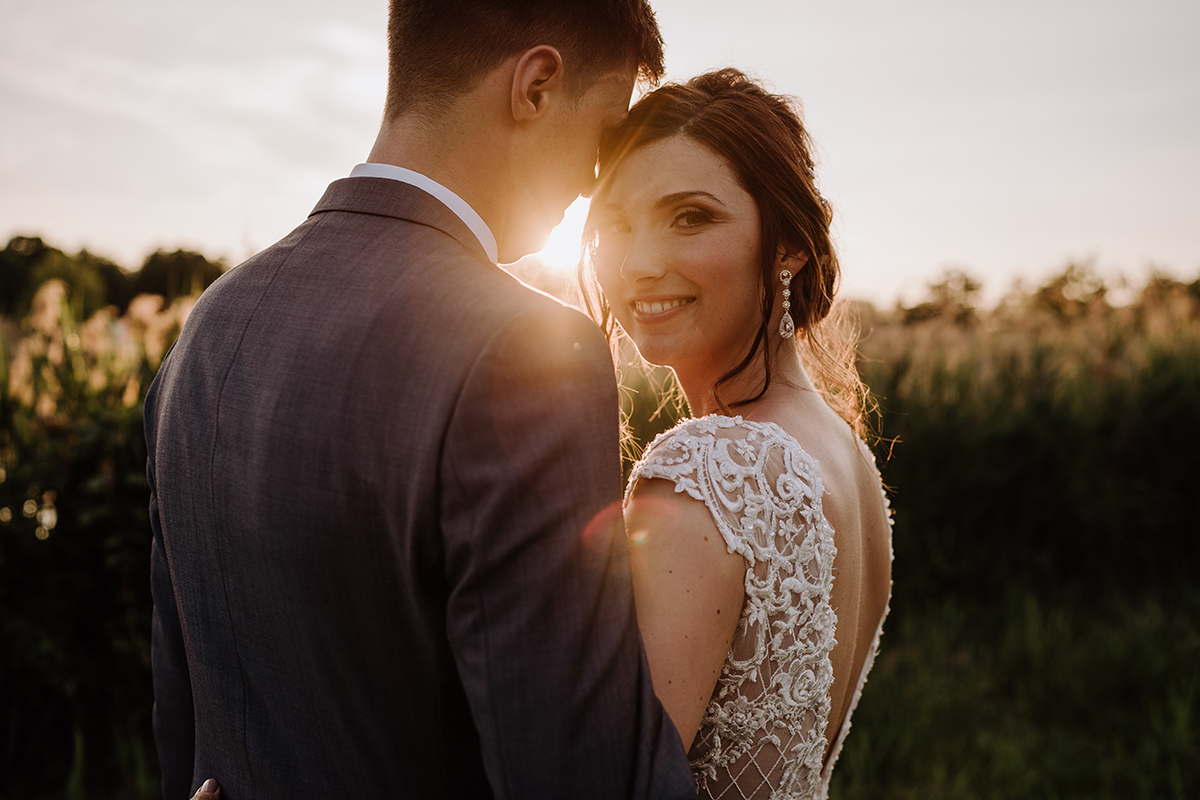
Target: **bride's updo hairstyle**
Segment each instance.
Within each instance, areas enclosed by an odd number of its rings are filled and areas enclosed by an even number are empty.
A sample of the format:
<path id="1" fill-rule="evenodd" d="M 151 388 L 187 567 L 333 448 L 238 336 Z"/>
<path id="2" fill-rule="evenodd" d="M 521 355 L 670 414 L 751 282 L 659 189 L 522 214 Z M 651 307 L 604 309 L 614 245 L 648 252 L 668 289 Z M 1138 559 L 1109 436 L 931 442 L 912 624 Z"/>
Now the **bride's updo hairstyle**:
<path id="1" fill-rule="evenodd" d="M 830 319 L 840 275 L 839 263 L 830 238 L 831 208 L 816 188 L 810 139 L 791 100 L 768 92 L 736 69 L 728 68 L 695 77 L 684 84 L 667 84 L 646 95 L 634 105 L 625 121 L 602 140 L 599 157 L 600 179 L 596 200 L 604 196 L 606 180 L 630 153 L 658 141 L 681 135 L 706 147 L 730 165 L 741 186 L 755 200 L 761 220 L 760 323 L 751 346 L 741 362 L 720 378 L 713 388 L 714 400 L 723 413 L 761 398 L 771 382 L 770 320 L 781 286 L 775 266 L 780 247 L 791 253 L 807 253 L 808 261 L 792 277 L 790 308 L 802 361 L 824 399 L 859 433 L 868 396 L 855 367 L 855 338 L 840 321 Z M 580 265 L 580 286 L 589 312 L 613 342 L 618 334 L 616 322 L 596 280 L 594 266 L 597 237 L 590 217 L 586 229 L 585 255 Z M 725 402 L 719 390 L 753 363 L 760 350 L 764 352 L 765 382 L 757 395 Z"/>

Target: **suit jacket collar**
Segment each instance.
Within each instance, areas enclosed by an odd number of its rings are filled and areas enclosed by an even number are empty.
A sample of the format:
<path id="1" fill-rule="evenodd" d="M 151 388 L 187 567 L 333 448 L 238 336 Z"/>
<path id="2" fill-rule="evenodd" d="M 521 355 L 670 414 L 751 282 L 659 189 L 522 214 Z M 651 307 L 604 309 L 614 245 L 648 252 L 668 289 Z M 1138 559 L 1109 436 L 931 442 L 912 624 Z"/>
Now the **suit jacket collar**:
<path id="1" fill-rule="evenodd" d="M 493 264 L 476 236 L 457 215 L 436 198 L 415 186 L 386 178 L 354 177 L 340 179 L 332 182 L 309 216 L 332 211 L 369 214 L 389 217 L 431 227 L 441 231 L 460 243 L 470 252 L 489 264 Z"/>

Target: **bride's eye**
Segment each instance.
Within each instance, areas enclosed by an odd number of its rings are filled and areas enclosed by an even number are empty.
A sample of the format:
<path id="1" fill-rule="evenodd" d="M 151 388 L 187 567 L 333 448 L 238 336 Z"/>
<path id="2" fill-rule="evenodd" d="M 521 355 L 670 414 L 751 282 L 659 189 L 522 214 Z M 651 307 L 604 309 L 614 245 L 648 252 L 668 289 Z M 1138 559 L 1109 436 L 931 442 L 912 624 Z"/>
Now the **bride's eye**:
<path id="1" fill-rule="evenodd" d="M 696 228 L 704 225 L 711 221 L 711 215 L 703 209 L 692 207 L 680 209 L 675 215 L 671 223 L 677 227 L 686 229 L 691 228 Z"/>

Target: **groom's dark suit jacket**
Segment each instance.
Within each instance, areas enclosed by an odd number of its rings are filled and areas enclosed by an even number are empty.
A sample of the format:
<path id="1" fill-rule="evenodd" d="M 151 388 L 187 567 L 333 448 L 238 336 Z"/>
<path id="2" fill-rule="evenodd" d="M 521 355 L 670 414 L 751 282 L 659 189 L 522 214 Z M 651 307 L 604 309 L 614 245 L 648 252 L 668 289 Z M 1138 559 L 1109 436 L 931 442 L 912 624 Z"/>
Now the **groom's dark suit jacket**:
<path id="1" fill-rule="evenodd" d="M 307 221 L 283 240 L 225 275 L 200 298 L 148 394 L 145 411 L 151 489 L 155 727 L 167 798 L 187 798 L 203 778 L 218 777 L 226 800 L 286 798 L 553 798 L 695 797 L 678 735 L 654 697 L 635 622 L 620 511 L 616 389 L 605 341 L 585 317 L 523 286 L 490 263 L 466 225 L 426 192 L 389 179 L 355 178 L 334 182 Z"/>

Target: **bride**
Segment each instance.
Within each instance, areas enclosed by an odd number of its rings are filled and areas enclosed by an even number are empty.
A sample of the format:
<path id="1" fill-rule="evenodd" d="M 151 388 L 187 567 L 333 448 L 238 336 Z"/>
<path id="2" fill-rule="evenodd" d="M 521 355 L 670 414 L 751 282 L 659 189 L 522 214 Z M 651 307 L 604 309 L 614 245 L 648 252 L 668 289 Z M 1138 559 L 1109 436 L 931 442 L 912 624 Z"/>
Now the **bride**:
<path id="1" fill-rule="evenodd" d="M 822 798 L 878 643 L 891 589 L 890 520 L 879 474 L 859 435 L 865 394 L 852 362 L 852 347 L 837 348 L 825 327 L 840 272 L 829 234 L 830 210 L 815 188 L 808 136 L 791 105 L 728 68 L 656 90 L 639 101 L 600 151 L 601 181 L 592 201 L 581 281 L 589 309 L 611 338 L 623 331 L 648 363 L 671 366 L 694 416 L 656 439 L 634 468 L 624 503 L 637 613 L 656 693 L 678 729 L 702 798 Z M 218 795 L 201 792 L 192 800 L 214 800 Z"/>
<path id="2" fill-rule="evenodd" d="M 890 594 L 891 547 L 888 507 L 872 457 L 858 436 L 865 393 L 854 367 L 852 347 L 834 348 L 822 323 L 830 312 L 840 270 L 829 236 L 830 210 L 815 188 L 808 136 L 792 107 L 730 68 L 661 88 L 642 99 L 601 149 L 601 182 L 590 206 L 588 255 L 580 272 L 589 310 L 611 338 L 621 331 L 649 364 L 671 366 L 693 416 L 654 441 L 632 471 L 625 506 L 637 611 L 655 690 L 679 731 L 702 797 L 822 798 L 876 649 Z"/>

